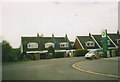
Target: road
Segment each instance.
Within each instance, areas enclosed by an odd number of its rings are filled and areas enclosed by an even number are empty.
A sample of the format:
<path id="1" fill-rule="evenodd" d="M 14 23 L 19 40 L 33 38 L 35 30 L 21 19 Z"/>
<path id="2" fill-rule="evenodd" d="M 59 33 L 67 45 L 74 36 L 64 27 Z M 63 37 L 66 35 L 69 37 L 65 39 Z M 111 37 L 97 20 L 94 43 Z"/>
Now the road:
<path id="1" fill-rule="evenodd" d="M 5 80 L 118 80 L 118 78 L 117 77 L 113 77 L 101 75 L 98 74 L 98 75 L 81 71 L 74 68 L 72 65 L 78 62 L 79 63 L 75 65 L 78 67 L 82 67 L 82 69 L 88 70 L 88 69 L 92 71 L 103 73 L 112 74 L 118 74 L 118 61 L 115 61 L 107 59 L 101 59 L 91 60 L 87 60 L 83 57 L 76 57 L 72 58 L 64 58 L 54 59 L 44 60 L 28 61 L 24 63 L 15 64 L 3 65 L 2 75 L 2 79 Z M 102 62 L 104 61 L 107 63 L 99 63 Z M 109 66 L 111 70 L 112 68 L 112 71 L 108 69 Z"/>

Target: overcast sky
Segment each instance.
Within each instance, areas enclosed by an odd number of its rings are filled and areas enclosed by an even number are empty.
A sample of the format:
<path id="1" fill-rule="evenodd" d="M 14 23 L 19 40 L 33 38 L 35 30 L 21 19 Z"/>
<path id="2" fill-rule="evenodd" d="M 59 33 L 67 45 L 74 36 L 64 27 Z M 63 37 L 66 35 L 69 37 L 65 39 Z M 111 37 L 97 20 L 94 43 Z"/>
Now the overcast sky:
<path id="1" fill-rule="evenodd" d="M 80 2 L 72 0 L 66 2 L 62 1 L 54 0 L 55 1 L 37 2 L 30 2 L 23 0 L 20 2 L 15 2 L 14 0 L 10 0 L 13 2 L 8 2 L 8 0 L 5 0 L 5 2 L 1 4 L 0 5 L 2 7 L 0 11 L 2 11 L 2 20 L 0 20 L 2 24 L 2 33 L 0 33 L 1 36 L 2 34 L 2 39 L 9 41 L 13 48 L 14 47 L 15 48 L 20 46 L 21 38 L 21 36 L 36 36 L 37 32 L 40 34 L 44 34 L 44 36 L 52 36 L 52 32 L 56 37 L 59 36 L 65 36 L 65 34 L 68 34 L 69 39 L 72 41 L 74 41 L 76 36 L 84 35 L 88 35 L 89 32 L 93 34 L 100 34 L 103 28 L 108 30 L 108 32 L 113 33 L 117 32 L 118 28 L 118 4 L 117 0 L 114 2 L 111 1 L 115 1 L 114 0 L 110 0 L 111 2 L 107 1 L 109 0 L 102 0 L 102 2 L 97 2 L 94 0 L 84 2 Z M 1 16 L 1 12 L 0 14 Z M 1 31 L 1 27 L 0 29 Z"/>

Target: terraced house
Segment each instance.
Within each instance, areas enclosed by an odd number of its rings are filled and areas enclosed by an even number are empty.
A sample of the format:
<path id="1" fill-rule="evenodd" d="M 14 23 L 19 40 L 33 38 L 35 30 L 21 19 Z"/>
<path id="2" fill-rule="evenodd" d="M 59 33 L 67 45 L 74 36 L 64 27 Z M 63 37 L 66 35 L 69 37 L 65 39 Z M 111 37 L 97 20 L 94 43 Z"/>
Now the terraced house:
<path id="1" fill-rule="evenodd" d="M 102 36 L 100 35 L 93 35 L 90 33 L 89 32 L 89 36 L 77 36 L 74 43 L 74 48 L 77 49 L 97 49 L 102 48 Z M 109 33 L 107 34 L 108 42 L 108 47 L 109 49 L 114 48 L 118 48 L 120 45 L 120 34 L 118 30 L 117 33 Z"/>
<path id="2" fill-rule="evenodd" d="M 53 46 L 53 47 L 55 50 L 55 52 L 64 52 L 71 49 L 72 47 L 66 33 L 65 37 L 54 37 L 53 33 L 52 36 L 53 37 L 47 37 L 39 36 L 39 35 L 38 33 L 36 37 L 21 37 L 21 53 L 34 54 L 36 59 L 41 59 L 39 58 L 44 57 L 45 59 L 45 54 L 43 54 L 48 52 L 47 49 L 49 46 Z"/>

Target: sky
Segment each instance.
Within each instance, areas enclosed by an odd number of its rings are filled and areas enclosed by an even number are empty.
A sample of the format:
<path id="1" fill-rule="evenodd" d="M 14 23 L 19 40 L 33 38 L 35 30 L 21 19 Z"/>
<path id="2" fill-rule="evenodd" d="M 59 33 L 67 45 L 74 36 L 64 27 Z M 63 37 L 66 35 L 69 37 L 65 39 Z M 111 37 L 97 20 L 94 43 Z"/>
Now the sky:
<path id="1" fill-rule="evenodd" d="M 93 34 L 101 34 L 101 31 L 106 28 L 109 33 L 116 33 L 118 29 L 118 0 L 90 0 L 92 1 L 84 0 L 79 1 L 77 0 L 52 0 L 40 0 L 42 1 L 34 0 L 16 0 L 18 1 L 12 0 L 3 0 L 5 1 L 0 4 L 0 12 L 1 10 L 0 17 L 2 18 L 0 21 L 1 28 L 0 29 L 3 32 L 0 32 L 0 38 L 9 42 L 13 48 L 17 48 L 20 47 L 21 40 L 21 36 L 37 36 L 37 33 L 42 34 L 46 37 L 52 36 L 53 33 L 55 37 L 64 37 L 66 33 L 67 34 L 70 41 L 74 41 L 76 36 L 86 36 L 90 33 L 89 32 Z"/>

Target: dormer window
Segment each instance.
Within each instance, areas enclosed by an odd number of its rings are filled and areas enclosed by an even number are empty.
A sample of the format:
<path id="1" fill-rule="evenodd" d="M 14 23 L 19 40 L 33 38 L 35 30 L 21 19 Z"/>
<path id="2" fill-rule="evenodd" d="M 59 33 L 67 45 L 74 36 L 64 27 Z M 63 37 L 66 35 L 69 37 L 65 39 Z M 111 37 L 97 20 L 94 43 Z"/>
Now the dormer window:
<path id="1" fill-rule="evenodd" d="M 95 46 L 95 42 L 93 41 L 88 41 L 85 43 L 87 47 L 94 47 Z"/>
<path id="2" fill-rule="evenodd" d="M 107 40 L 108 44 L 109 46 L 110 44 L 110 40 Z M 102 41 L 100 41 L 101 43 L 102 45 Z"/>
<path id="3" fill-rule="evenodd" d="M 110 40 L 108 40 L 108 45 L 110 45 Z"/>
<path id="4" fill-rule="evenodd" d="M 62 42 L 61 44 L 60 42 L 60 47 L 63 48 L 68 48 L 69 46 L 70 45 L 66 42 Z"/>
<path id="5" fill-rule="evenodd" d="M 120 39 L 117 39 L 117 44 L 120 44 Z"/>
<path id="6" fill-rule="evenodd" d="M 28 43 L 27 46 L 28 49 L 38 48 L 38 43 L 34 42 L 30 42 L 32 43 Z"/>
<path id="7" fill-rule="evenodd" d="M 45 44 L 45 48 L 47 48 L 51 46 L 54 48 L 54 43 L 50 42 L 49 42 Z"/>

